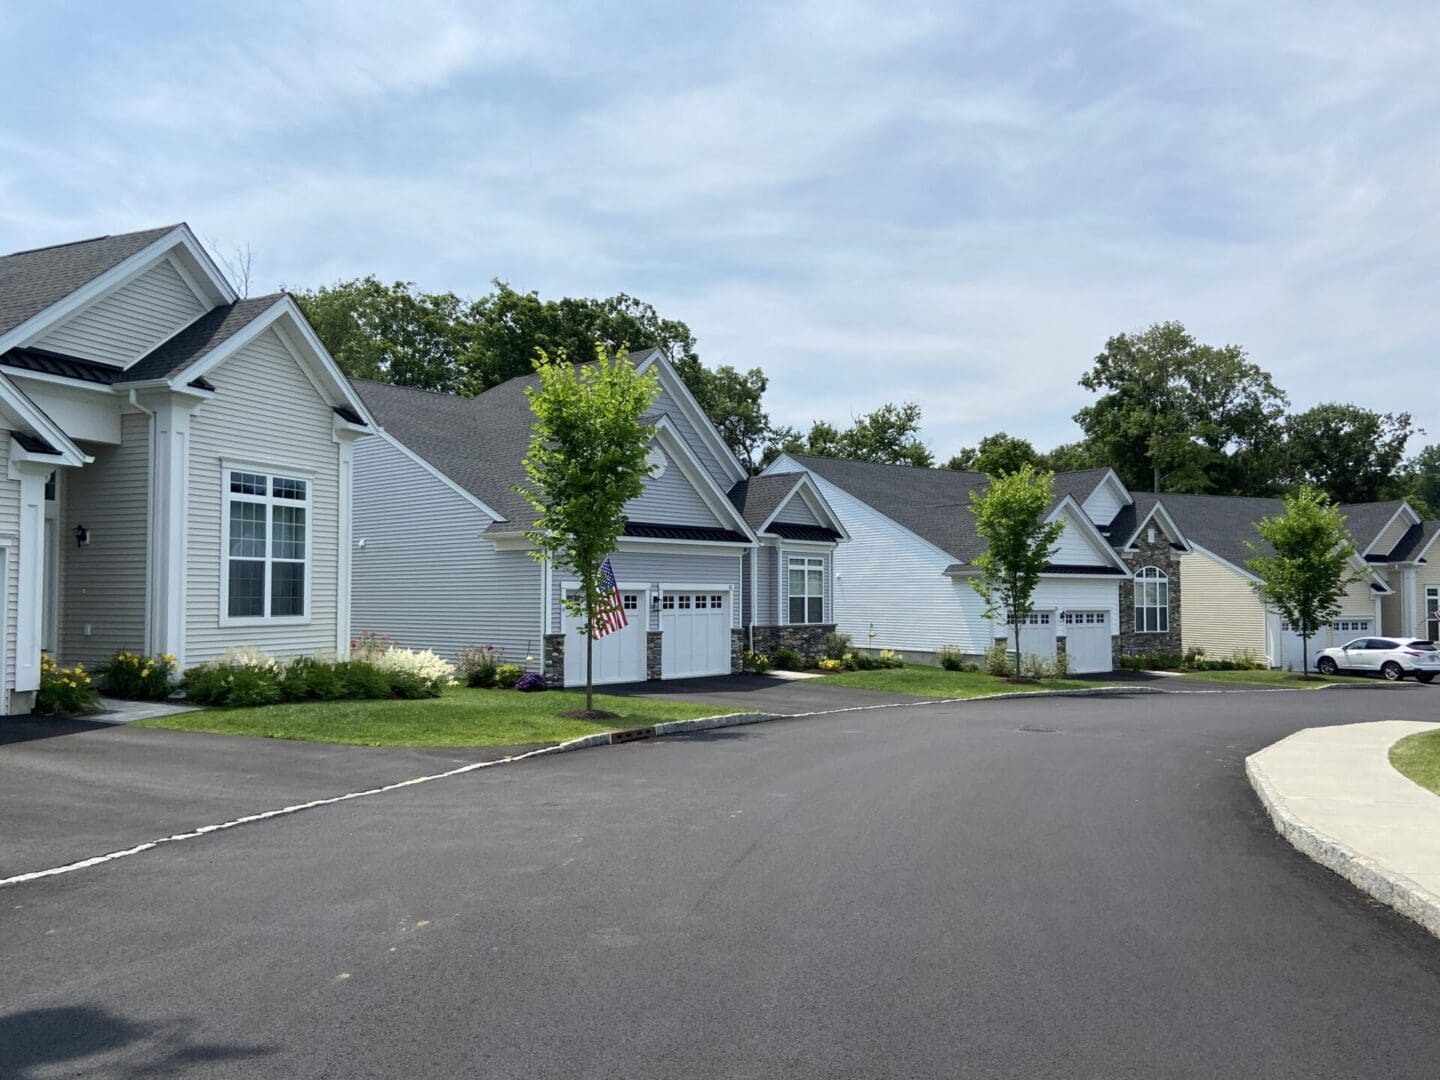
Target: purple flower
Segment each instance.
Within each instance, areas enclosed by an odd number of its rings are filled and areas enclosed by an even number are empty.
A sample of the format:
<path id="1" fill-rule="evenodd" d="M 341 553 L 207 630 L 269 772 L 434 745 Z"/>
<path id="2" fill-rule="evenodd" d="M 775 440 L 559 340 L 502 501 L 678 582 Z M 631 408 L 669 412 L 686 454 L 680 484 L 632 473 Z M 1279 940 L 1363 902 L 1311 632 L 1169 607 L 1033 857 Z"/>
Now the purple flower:
<path id="1" fill-rule="evenodd" d="M 516 682 L 514 689 L 523 692 L 543 691 L 547 689 L 547 685 L 543 676 L 533 671 L 524 675 Z"/>

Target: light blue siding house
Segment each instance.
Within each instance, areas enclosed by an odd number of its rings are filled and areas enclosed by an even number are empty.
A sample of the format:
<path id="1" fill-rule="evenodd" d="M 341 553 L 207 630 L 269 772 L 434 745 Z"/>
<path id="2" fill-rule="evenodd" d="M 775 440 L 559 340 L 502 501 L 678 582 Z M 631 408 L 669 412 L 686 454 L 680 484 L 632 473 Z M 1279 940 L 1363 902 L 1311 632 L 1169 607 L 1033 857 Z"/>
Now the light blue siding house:
<path id="1" fill-rule="evenodd" d="M 356 451 L 354 626 L 390 635 L 401 643 L 453 655 L 463 648 L 493 644 L 511 661 L 544 673 L 553 686 L 583 683 L 584 639 L 561 599 L 578 585 L 562 571 L 535 559 L 524 533 L 533 521 L 533 509 L 512 487 L 524 479 L 522 463 L 533 423 L 525 391 L 535 380 L 524 376 L 468 398 L 357 380 L 354 384 L 381 430 Z M 664 356 L 654 349 L 631 355 L 638 369 L 656 371 L 661 391 L 647 419 L 655 428 L 646 490 L 627 507 L 627 530 L 611 559 L 626 608 L 627 626 L 595 643 L 596 682 L 614 683 L 727 674 L 737 669 L 743 650 L 768 647 L 791 613 L 775 601 L 778 563 L 767 563 L 764 600 L 754 603 L 759 567 L 790 522 L 807 533 L 794 544 L 816 562 L 810 581 L 818 597 L 830 595 L 830 560 L 845 531 L 814 485 L 792 478 L 776 496 L 768 481 L 751 481 Z M 797 628 L 819 628 L 830 616 L 828 604 L 799 609 Z"/>
<path id="2" fill-rule="evenodd" d="M 4 631 L 0 641 L 0 712 L 28 712 L 39 684 L 41 655 L 95 666 L 119 650 L 173 654 L 184 667 L 215 658 L 232 645 L 255 645 L 280 656 L 347 651 L 349 640 L 350 485 L 353 447 L 373 430 L 363 405 L 287 294 L 240 298 L 184 224 L 0 256 L 0 592 Z"/>

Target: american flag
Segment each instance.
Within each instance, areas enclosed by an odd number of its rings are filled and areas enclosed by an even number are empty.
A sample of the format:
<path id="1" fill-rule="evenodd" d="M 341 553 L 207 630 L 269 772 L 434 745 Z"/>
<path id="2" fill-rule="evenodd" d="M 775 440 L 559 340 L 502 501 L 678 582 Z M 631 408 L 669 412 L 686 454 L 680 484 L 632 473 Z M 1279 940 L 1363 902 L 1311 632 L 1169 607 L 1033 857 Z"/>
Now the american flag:
<path id="1" fill-rule="evenodd" d="M 601 601 L 605 605 L 603 609 L 595 613 L 590 635 L 597 640 L 628 625 L 619 588 L 609 558 L 603 561 L 600 571 L 600 583 Z"/>

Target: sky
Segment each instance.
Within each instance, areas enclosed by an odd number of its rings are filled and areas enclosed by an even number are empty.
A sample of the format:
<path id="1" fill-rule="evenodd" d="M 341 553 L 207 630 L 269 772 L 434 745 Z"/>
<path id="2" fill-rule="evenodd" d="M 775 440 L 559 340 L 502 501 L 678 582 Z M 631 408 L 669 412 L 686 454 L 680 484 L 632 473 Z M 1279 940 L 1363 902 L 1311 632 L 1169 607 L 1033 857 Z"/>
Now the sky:
<path id="1" fill-rule="evenodd" d="M 255 253 L 255 290 L 311 287 L 365 274 L 478 296 L 495 277 L 544 296 L 632 294 L 691 325 L 706 363 L 763 368 L 771 381 L 766 403 L 776 423 L 845 422 L 888 401 L 920 403 L 924 438 L 940 459 L 1002 428 L 1044 448 L 1079 436 L 1071 416 L 1092 397 L 1075 383 L 1110 335 L 1175 318 L 1209 344 L 1239 343 L 1301 407 L 1336 399 L 1413 416 L 1440 435 L 1440 78 L 1440 14 L 1431 3 L 1201 2 L 788 3 L 457 3 L 446 0 L 205 3 L 0 3 L 0 252 L 181 221 L 223 252 L 248 244 Z"/>

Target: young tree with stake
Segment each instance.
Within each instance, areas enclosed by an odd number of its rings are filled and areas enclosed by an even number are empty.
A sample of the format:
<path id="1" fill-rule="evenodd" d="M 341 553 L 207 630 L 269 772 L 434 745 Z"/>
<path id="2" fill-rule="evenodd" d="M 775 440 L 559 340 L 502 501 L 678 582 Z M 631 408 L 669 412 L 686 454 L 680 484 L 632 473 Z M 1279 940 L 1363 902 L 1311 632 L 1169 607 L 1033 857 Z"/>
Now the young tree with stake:
<path id="1" fill-rule="evenodd" d="M 986 605 L 985 615 L 993 620 L 1007 620 L 1012 628 L 1016 647 L 1014 678 L 1021 677 L 1021 650 L 1020 627 L 1033 610 L 1033 595 L 1054 548 L 1064 530 L 1064 522 L 1045 520 L 1052 500 L 1053 475 L 1026 464 L 1013 472 L 991 478 L 986 491 L 969 494 L 978 534 L 988 543 L 987 551 L 975 558 L 976 573 L 969 580 Z"/>
<path id="2" fill-rule="evenodd" d="M 524 465 L 530 484 L 516 487 L 539 514 L 526 536 L 537 547 L 534 556 L 574 575 L 580 586 L 575 595 L 562 597 L 563 606 L 581 621 L 586 640 L 586 714 L 593 714 L 593 629 L 616 608 L 614 596 L 601 588 L 602 564 L 615 550 L 625 528 L 625 506 L 642 493 L 649 466 L 646 461 L 654 429 L 642 420 L 658 394 L 658 380 L 653 370 L 641 374 L 620 352 L 609 356 L 601 345 L 596 348 L 596 363 L 575 366 L 562 357 L 552 361 L 542 352 L 536 364 L 540 385 L 526 390 L 535 419 Z"/>
<path id="3" fill-rule="evenodd" d="M 1309 679 L 1309 641 L 1326 624 L 1341 614 L 1342 601 L 1348 586 L 1360 578 L 1350 567 L 1357 549 L 1345 528 L 1345 518 L 1329 497 L 1315 488 L 1306 486 L 1285 498 L 1285 514 L 1262 519 L 1255 528 L 1270 551 L 1247 541 L 1247 545 L 1256 556 L 1246 562 L 1249 569 L 1261 580 L 1251 585 L 1265 604 L 1281 614 L 1302 639 L 1303 676 Z"/>

